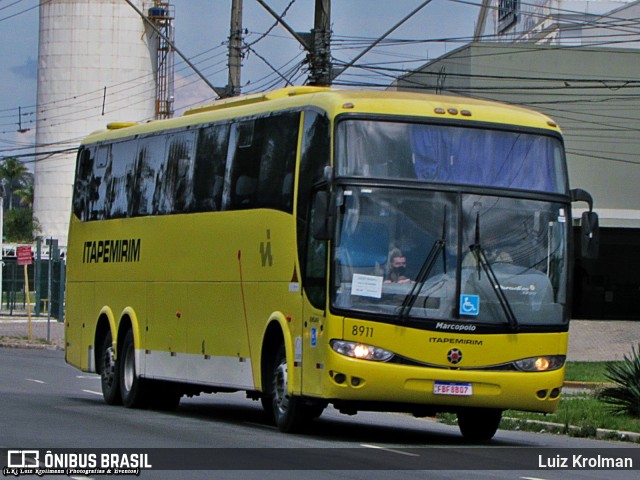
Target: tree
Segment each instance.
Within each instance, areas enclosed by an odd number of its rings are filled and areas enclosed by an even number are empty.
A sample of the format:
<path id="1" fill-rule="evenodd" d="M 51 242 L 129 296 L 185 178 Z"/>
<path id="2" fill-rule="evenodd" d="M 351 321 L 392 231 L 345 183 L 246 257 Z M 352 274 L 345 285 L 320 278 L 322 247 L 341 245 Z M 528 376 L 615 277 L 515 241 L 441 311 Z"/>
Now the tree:
<path id="1" fill-rule="evenodd" d="M 5 188 L 5 194 L 9 200 L 8 210 L 13 210 L 13 197 L 16 191 L 22 189 L 25 185 L 25 180 L 29 173 L 27 168 L 24 164 L 14 157 L 5 157 L 0 163 L 0 176 Z"/>
<path id="2" fill-rule="evenodd" d="M 20 189 L 15 191 L 14 194 L 20 198 L 20 205 L 24 207 L 32 209 L 34 200 L 34 188 L 33 184 L 29 182 L 24 187 Z"/>
<path id="3" fill-rule="evenodd" d="M 40 231 L 40 227 L 37 221 L 33 216 L 31 208 L 16 208 L 5 213 L 4 218 L 4 232 L 5 240 L 9 242 L 20 243 L 32 243 L 35 239 L 35 235 Z"/>

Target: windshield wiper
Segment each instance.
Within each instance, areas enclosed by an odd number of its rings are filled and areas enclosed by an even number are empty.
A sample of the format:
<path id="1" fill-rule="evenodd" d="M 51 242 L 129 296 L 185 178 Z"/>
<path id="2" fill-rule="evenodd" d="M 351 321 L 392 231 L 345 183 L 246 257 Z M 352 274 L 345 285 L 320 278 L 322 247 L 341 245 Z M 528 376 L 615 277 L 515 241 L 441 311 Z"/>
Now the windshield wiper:
<path id="1" fill-rule="evenodd" d="M 424 283 L 437 261 L 438 254 L 442 251 L 443 257 L 443 273 L 447 274 L 446 255 L 445 247 L 446 245 L 446 205 L 444 211 L 442 231 L 442 237 L 435 242 L 422 265 L 411 290 L 402 303 L 399 314 L 399 319 L 404 320 L 408 315 L 416 301 Z"/>
<path id="2" fill-rule="evenodd" d="M 481 266 L 496 295 L 503 311 L 512 330 L 517 330 L 519 326 L 517 319 L 494 271 L 484 251 L 481 246 L 480 240 L 479 213 L 477 213 L 476 219 L 475 242 L 469 247 L 475 258 L 478 266 L 478 273 L 480 277 L 480 268 Z"/>

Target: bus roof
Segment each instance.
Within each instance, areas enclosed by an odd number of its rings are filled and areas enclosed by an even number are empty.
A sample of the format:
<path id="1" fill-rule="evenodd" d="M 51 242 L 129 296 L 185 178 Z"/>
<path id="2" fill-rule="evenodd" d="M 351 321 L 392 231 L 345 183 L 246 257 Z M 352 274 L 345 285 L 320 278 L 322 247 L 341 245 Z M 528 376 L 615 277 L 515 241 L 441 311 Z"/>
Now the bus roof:
<path id="1" fill-rule="evenodd" d="M 108 125 L 106 130 L 97 131 L 88 136 L 83 143 L 89 143 L 205 123 L 307 106 L 314 106 L 324 110 L 332 117 L 345 113 L 354 113 L 413 117 L 457 119 L 461 121 L 472 121 L 546 129 L 560 132 L 555 122 L 545 115 L 528 109 L 498 102 L 462 97 L 390 90 L 344 90 L 325 87 L 299 86 L 280 89 L 269 92 L 244 95 L 218 100 L 208 104 L 188 110 L 183 116 L 165 120 L 156 120 L 141 124 L 134 122 L 114 122 Z"/>

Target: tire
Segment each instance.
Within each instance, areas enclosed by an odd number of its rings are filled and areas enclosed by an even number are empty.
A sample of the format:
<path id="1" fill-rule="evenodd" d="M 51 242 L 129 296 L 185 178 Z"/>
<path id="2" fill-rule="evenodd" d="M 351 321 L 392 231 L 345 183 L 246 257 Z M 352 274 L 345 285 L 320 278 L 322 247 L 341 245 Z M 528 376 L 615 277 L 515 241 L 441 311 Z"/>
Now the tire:
<path id="1" fill-rule="evenodd" d="M 285 347 L 281 345 L 274 358 L 273 365 L 268 381 L 268 396 L 263 402 L 263 406 L 271 405 L 274 420 L 276 425 L 281 432 L 290 433 L 298 432 L 304 429 L 312 419 L 311 411 L 304 404 L 302 398 L 288 394 L 288 372 Z"/>
<path id="2" fill-rule="evenodd" d="M 121 345 L 121 350 L 118 357 L 121 396 L 123 405 L 128 408 L 143 408 L 148 406 L 148 395 L 149 391 L 147 382 L 137 374 L 135 364 L 135 350 L 132 331 L 128 330 Z"/>
<path id="3" fill-rule="evenodd" d="M 101 384 L 104 401 L 109 405 L 118 405 L 122 404 L 120 392 L 120 385 L 119 364 L 115 359 L 112 336 L 110 329 L 103 339 L 98 359 L 99 363 L 99 369 L 101 377 Z"/>
<path id="4" fill-rule="evenodd" d="M 494 436 L 498 429 L 502 415 L 502 411 L 494 409 L 483 409 L 479 408 L 475 409 L 462 410 L 457 413 L 458 423 L 460 431 L 466 440 L 475 441 L 488 441 Z"/>

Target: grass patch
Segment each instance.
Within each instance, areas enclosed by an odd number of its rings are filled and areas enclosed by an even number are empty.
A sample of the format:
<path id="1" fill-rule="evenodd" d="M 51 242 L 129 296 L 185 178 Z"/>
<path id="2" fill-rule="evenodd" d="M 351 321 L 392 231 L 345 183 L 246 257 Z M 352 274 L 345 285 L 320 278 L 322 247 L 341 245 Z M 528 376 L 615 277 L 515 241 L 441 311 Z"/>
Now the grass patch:
<path id="1" fill-rule="evenodd" d="M 617 364 L 622 364 L 622 362 L 566 362 L 565 380 L 569 381 L 592 382 L 611 382 L 605 377 L 606 365 L 610 363 Z"/>
<path id="2" fill-rule="evenodd" d="M 595 398 L 595 393 L 574 395 L 563 395 L 556 413 L 550 414 L 545 414 L 508 410 L 503 413 L 504 417 L 554 423 L 564 425 L 566 430 L 568 426 L 578 427 L 579 431 L 572 433 L 577 436 L 594 436 L 598 428 L 633 432 L 640 433 L 640 419 L 631 417 L 627 415 L 616 415 L 612 413 L 609 405 Z"/>

